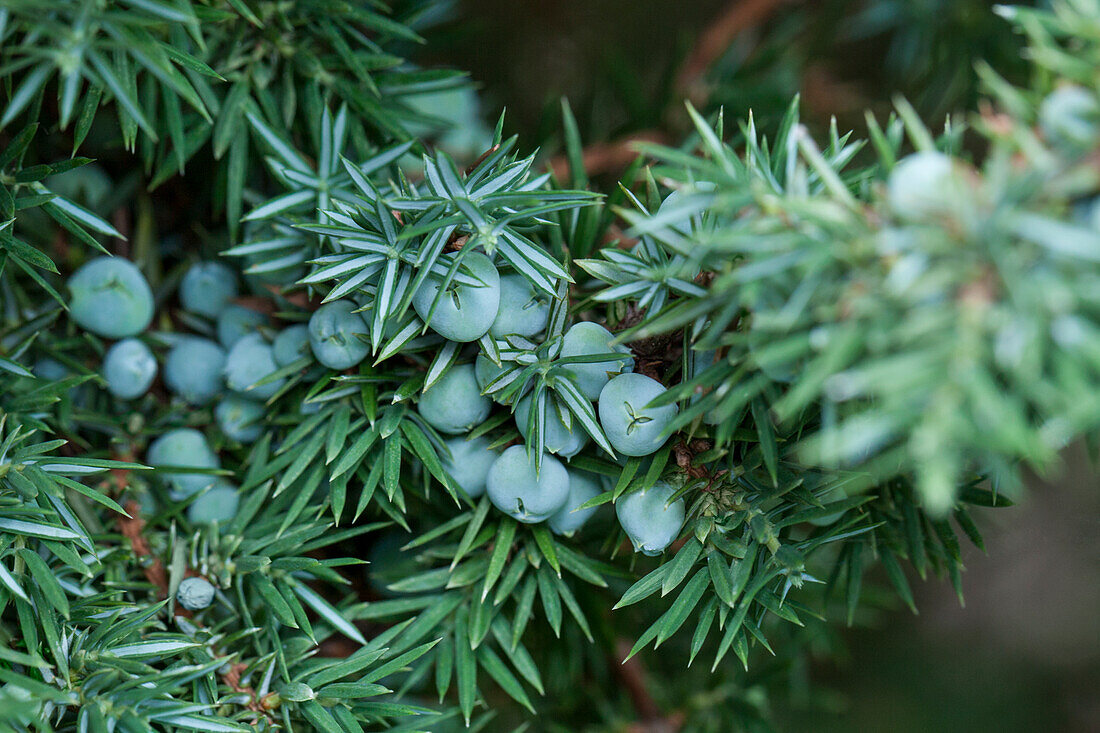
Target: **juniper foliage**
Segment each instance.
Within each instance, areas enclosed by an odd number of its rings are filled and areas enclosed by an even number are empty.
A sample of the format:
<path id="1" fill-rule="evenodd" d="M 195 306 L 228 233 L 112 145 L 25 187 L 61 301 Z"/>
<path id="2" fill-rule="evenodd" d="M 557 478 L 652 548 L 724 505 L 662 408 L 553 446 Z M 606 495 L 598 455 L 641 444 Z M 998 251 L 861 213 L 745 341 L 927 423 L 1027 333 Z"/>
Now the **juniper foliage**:
<path id="1" fill-rule="evenodd" d="M 982 544 L 972 513 L 1011 504 L 1023 467 L 1050 470 L 1068 441 L 1095 434 L 1100 388 L 1100 226 L 1094 201 L 1100 140 L 1100 2 L 1060 0 L 1049 10 L 998 10 L 1026 39 L 1032 81 L 1020 89 L 983 64 L 976 70 L 987 99 L 971 117 L 931 130 L 902 98 L 887 120 L 868 115 L 866 140 L 833 127 L 819 142 L 800 121 L 797 99 L 774 130 L 688 107 L 693 131 L 680 146 L 646 145 L 619 185 L 603 188 L 584 173 L 581 135 L 568 103 L 561 108 L 569 180 L 558 180 L 499 123 L 466 161 L 447 152 L 416 95 L 469 92 L 461 75 L 407 62 L 424 7 L 271 0 L 65 0 L 51 4 L 3 0 L 0 59 L 5 87 L 0 186 L 0 725 L 17 730 L 440 730 L 520 722 L 612 728 L 634 717 L 615 670 L 637 654 L 665 683 L 654 695 L 694 730 L 768 730 L 766 689 L 837 622 L 853 623 L 872 600 L 863 585 L 868 568 L 881 565 L 902 601 L 914 605 L 904 568 L 947 577 L 961 591 L 961 540 Z M 71 318 L 64 276 L 106 251 L 140 264 L 159 313 L 141 339 L 161 361 L 188 339 L 206 338 L 232 362 L 241 342 L 257 344 L 249 385 L 211 407 L 159 383 L 135 400 L 112 397 L 100 366 L 110 343 Z M 462 438 L 486 452 L 521 443 L 540 482 L 561 464 L 596 488 L 574 503 L 592 519 L 575 532 L 504 510 L 490 475 L 473 491 L 456 456 Z M 631 370 L 668 390 L 630 410 L 627 431 L 642 430 L 665 405 L 678 409 L 650 452 L 627 456 L 588 380 Z M 199 256 L 225 262 L 246 292 L 215 322 L 177 305 L 178 285 Z M 546 318 L 532 333 L 494 333 L 472 294 L 491 289 L 480 256 Z M 648 558 L 622 507 L 655 490 L 687 516 L 664 552 Z M 198 428 L 213 458 L 201 466 L 152 459 L 149 444 L 180 427 Z M 481 411 L 455 438 L 426 408 L 472 362 L 474 392 L 443 402 Z M 176 184 L 198 180 L 181 209 L 201 221 L 156 233 Z M 90 158 L 118 143 L 131 159 L 114 193 Z M 582 321 L 605 325 L 615 337 L 573 354 L 569 330 Z M 216 589 L 208 607 L 176 600 L 182 581 L 202 576 Z M 233 495 L 232 511 L 209 522 L 196 509 L 221 489 Z M 316 314 L 335 304 L 357 326 L 325 333 Z M 451 335 L 441 313 L 486 325 L 473 339 Z M 232 398 L 255 408 L 243 431 L 226 428 Z M 350 368 L 325 366 L 329 347 L 359 356 Z M 295 351 L 284 360 L 279 340 L 306 323 Z M 593 694 L 583 714 L 568 703 L 582 685 Z M 181 491 L 180 476 L 197 480 L 198 492 Z"/>

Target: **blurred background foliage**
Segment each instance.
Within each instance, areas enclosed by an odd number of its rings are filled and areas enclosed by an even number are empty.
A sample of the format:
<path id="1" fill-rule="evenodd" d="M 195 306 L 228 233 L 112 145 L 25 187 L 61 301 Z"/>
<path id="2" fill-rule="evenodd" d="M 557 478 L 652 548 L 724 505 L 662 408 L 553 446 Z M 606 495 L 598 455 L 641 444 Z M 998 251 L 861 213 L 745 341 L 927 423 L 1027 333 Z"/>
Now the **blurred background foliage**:
<path id="1" fill-rule="evenodd" d="M 630 161 L 629 140 L 679 141 L 690 126 L 681 101 L 685 96 L 709 112 L 722 107 L 735 120 L 751 111 L 763 130 L 772 128 L 794 94 L 801 94 L 803 122 L 818 134 L 836 117 L 839 128 L 865 134 L 864 109 L 885 117 L 896 94 L 904 95 L 933 127 L 946 116 L 975 108 L 982 93 L 973 66 L 984 59 L 1014 84 L 1027 82 L 1021 41 L 992 10 L 996 4 L 985 0 L 533 0 L 459 0 L 443 10 L 436 6 L 427 50 L 435 63 L 466 69 L 483 92 L 483 117 L 494 120 L 507 100 L 506 128 L 551 157 L 561 151 L 560 97 L 568 97 L 585 140 L 624 141 L 621 151 L 591 145 L 597 172 L 614 177 Z M 964 553 L 966 608 L 945 583 L 911 577 L 920 615 L 909 615 L 898 601 L 893 612 L 869 613 L 852 629 L 839 632 L 848 652 L 838 659 L 824 653 L 798 673 L 807 684 L 788 701 L 771 699 L 782 730 L 919 732 L 930 731 L 1059 731 L 1087 733 L 1100 730 L 1100 552 L 1096 542 L 1100 504 L 1095 471 L 1080 448 L 1070 452 L 1056 479 L 1032 479 L 1022 507 L 979 517 L 989 555 L 971 547 Z M 561 708 L 584 705 L 583 689 L 559 697 Z M 750 678 L 767 684 L 768 666 L 761 663 Z"/>
<path id="2" fill-rule="evenodd" d="M 974 64 L 986 60 L 1011 82 L 1023 82 L 1028 69 L 1020 54 L 1021 42 L 992 11 L 996 3 L 983 0 L 653 0 L 455 0 L 446 10 L 435 8 L 433 18 L 443 21 L 426 34 L 428 54 L 438 62 L 467 70 L 483 90 L 490 119 L 507 103 L 509 129 L 555 150 L 560 129 L 559 97 L 568 96 L 585 140 L 611 140 L 644 131 L 677 142 L 691 128 L 681 102 L 686 96 L 708 111 L 724 106 L 736 120 L 750 108 L 762 129 L 773 128 L 795 94 L 802 95 L 804 124 L 824 130 L 834 114 L 841 129 L 862 129 L 865 109 L 882 116 L 890 111 L 893 95 L 905 95 L 928 121 L 973 108 L 980 94 Z"/>

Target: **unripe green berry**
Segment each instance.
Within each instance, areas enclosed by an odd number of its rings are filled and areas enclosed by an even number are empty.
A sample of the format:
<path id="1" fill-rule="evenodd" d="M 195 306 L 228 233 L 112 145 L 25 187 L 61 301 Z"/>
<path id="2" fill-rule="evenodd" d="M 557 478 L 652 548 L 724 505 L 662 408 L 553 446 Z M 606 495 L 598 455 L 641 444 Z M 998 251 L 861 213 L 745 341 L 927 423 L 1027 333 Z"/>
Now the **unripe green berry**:
<path id="1" fill-rule="evenodd" d="M 119 257 L 103 257 L 91 260 L 81 267 L 69 278 L 68 285 L 71 295 L 69 306 L 71 318 L 84 329 L 108 338 L 119 339 L 136 335 L 148 327 L 154 315 L 154 301 L 152 292 L 143 274 L 132 262 Z"/>
<path id="2" fill-rule="evenodd" d="M 265 400 L 275 395 L 285 382 L 284 377 L 260 385 L 256 384 L 278 370 L 278 366 L 275 361 L 272 348 L 260 333 L 250 333 L 237 341 L 229 351 L 225 364 L 225 372 L 226 384 L 229 389 L 259 400 Z"/>
<path id="3" fill-rule="evenodd" d="M 177 590 L 176 598 L 182 607 L 191 611 L 197 611 L 209 607 L 213 600 L 215 592 L 214 587 L 206 579 L 199 577 L 190 577 L 184 579 L 180 584 Z"/>
<path id="4" fill-rule="evenodd" d="M 599 398 L 598 409 L 601 425 L 608 440 L 615 450 L 629 456 L 642 456 L 651 454 L 660 448 L 668 439 L 662 433 L 675 417 L 678 411 L 677 405 L 673 404 L 657 407 L 646 407 L 650 402 L 666 391 L 665 387 L 655 380 L 640 374 L 628 373 L 612 379 L 603 389 Z"/>
<path id="5" fill-rule="evenodd" d="M 682 498 L 668 504 L 675 492 L 671 485 L 663 481 L 659 481 L 648 489 L 625 495 L 616 502 L 616 513 L 621 526 L 632 542 L 636 551 L 652 556 L 659 555 L 677 538 L 685 520 L 685 506 Z"/>
<path id="6" fill-rule="evenodd" d="M 253 442 L 259 437 L 263 430 L 262 421 L 266 410 L 263 404 L 238 394 L 230 393 L 225 395 L 214 410 L 215 417 L 222 432 L 228 437 L 243 444 L 249 444 Z"/>
<path id="7" fill-rule="evenodd" d="M 496 365 L 491 359 L 483 354 L 479 354 L 476 358 L 474 363 L 475 369 L 475 376 L 480 389 L 484 391 L 492 381 L 504 373 L 506 367 Z"/>
<path id="8" fill-rule="evenodd" d="M 474 373 L 474 367 L 470 364 L 451 366 L 421 397 L 418 404 L 419 414 L 430 424 L 441 432 L 449 434 L 465 433 L 478 426 L 488 417 L 492 402 L 481 394 Z"/>
<path id="9" fill-rule="evenodd" d="M 166 432 L 151 443 L 146 453 L 146 462 L 153 467 L 167 466 L 211 469 L 220 467 L 220 461 L 207 442 L 205 436 L 199 431 L 192 428 L 180 428 Z M 196 493 L 215 483 L 215 476 L 210 474 L 192 473 L 170 473 L 159 474 L 173 488 L 178 496 L 188 496 Z"/>
<path id="10" fill-rule="evenodd" d="M 227 349 L 232 348 L 238 340 L 249 334 L 254 332 L 268 320 L 263 314 L 236 304 L 230 304 L 225 307 L 217 317 L 216 329 L 218 341 Z"/>
<path id="11" fill-rule="evenodd" d="M 578 510 L 580 506 L 604 491 L 599 476 L 588 472 L 575 469 L 568 469 L 570 487 L 568 497 L 561 509 L 548 519 L 548 525 L 553 532 L 560 535 L 570 535 L 580 529 L 596 512 L 599 507 L 594 507 Z"/>
<path id="12" fill-rule="evenodd" d="M 462 437 L 454 437 L 444 441 L 451 455 L 442 457 L 441 461 L 445 471 L 470 498 L 477 498 L 485 492 L 488 473 L 499 454 L 490 448 L 490 440 L 484 437 L 469 439 Z"/>
<path id="13" fill-rule="evenodd" d="M 115 396 L 121 399 L 134 399 L 146 393 L 155 378 L 157 371 L 157 362 L 151 350 L 142 342 L 132 337 L 114 343 L 104 356 L 102 371 L 109 391 Z"/>
<path id="14" fill-rule="evenodd" d="M 570 477 L 564 466 L 555 458 L 547 454 L 542 456 L 541 471 L 536 474 L 535 461 L 527 456 L 526 448 L 520 444 L 507 448 L 490 468 L 486 483 L 489 500 L 502 512 L 523 523 L 536 523 L 548 519 L 560 510 L 569 498 Z"/>
<path id="15" fill-rule="evenodd" d="M 33 374 L 40 379 L 53 382 L 61 380 L 73 375 L 71 370 L 66 366 L 57 360 L 47 356 L 44 356 L 37 359 L 32 368 Z"/>
<path id="16" fill-rule="evenodd" d="M 543 442 L 545 450 L 569 458 L 577 454 L 588 443 L 589 437 L 587 433 L 575 418 L 571 419 L 571 423 L 568 427 L 562 420 L 562 406 L 555 396 L 549 395 L 546 402 Z M 531 392 L 516 403 L 515 420 L 518 429 L 522 436 L 527 440 L 529 423 L 533 398 Z"/>
<path id="17" fill-rule="evenodd" d="M 527 279 L 519 274 L 512 273 L 500 277 L 500 296 L 497 314 L 489 330 L 490 334 L 495 337 L 501 337 L 512 334 L 523 336 L 533 336 L 545 328 L 549 319 L 550 305 L 545 295 L 536 291 Z"/>
<path id="18" fill-rule="evenodd" d="M 1038 115 L 1039 126 L 1046 138 L 1054 144 L 1064 148 L 1085 149 L 1095 143 L 1100 133 L 1100 105 L 1094 93 L 1078 85 L 1068 84 L 1059 87 L 1049 94 L 1040 105 Z"/>
<path id="19" fill-rule="evenodd" d="M 921 151 L 902 158 L 890 172 L 887 185 L 888 200 L 893 211 L 902 218 L 919 219 L 950 210 L 956 202 L 954 165 L 950 156 L 934 151 Z"/>
<path id="20" fill-rule="evenodd" d="M 208 339 L 186 335 L 176 343 L 167 355 L 164 370 L 164 380 L 169 390 L 191 404 L 204 405 L 222 390 L 226 355 L 224 350 L 216 343 Z"/>
<path id="21" fill-rule="evenodd" d="M 233 270 L 219 262 L 197 262 L 188 269 L 180 283 L 179 295 L 182 307 L 187 311 L 213 319 L 217 318 L 232 299 L 238 296 L 237 278 Z"/>
<path id="22" fill-rule="evenodd" d="M 237 488 L 226 480 L 219 478 L 211 488 L 193 501 L 188 508 L 187 514 L 189 521 L 193 524 L 211 524 L 217 522 L 225 523 L 233 519 L 236 515 L 239 504 L 239 498 Z"/>
<path id="23" fill-rule="evenodd" d="M 463 269 L 469 270 L 473 277 L 481 281 L 481 285 L 466 285 L 452 282 L 432 313 L 431 308 L 439 292 L 441 278 L 434 274 L 427 277 L 414 295 L 412 301 L 413 306 L 419 316 L 426 321 L 429 327 L 445 338 L 457 342 L 475 341 L 488 332 L 497 315 L 500 301 L 500 280 L 498 272 L 488 257 L 478 252 L 472 252 L 463 258 Z M 448 268 L 457 255 L 450 253 L 440 256 L 439 263 Z"/>
<path id="24" fill-rule="evenodd" d="M 295 324 L 283 329 L 275 338 L 272 345 L 274 358 L 279 367 L 285 367 L 304 357 L 313 358 L 309 337 L 309 327 L 305 324 Z"/>
<path id="25" fill-rule="evenodd" d="M 368 343 L 364 340 L 368 334 L 366 326 L 361 318 L 355 311 L 357 306 L 349 300 L 337 300 L 322 305 L 311 317 L 308 328 L 311 348 L 318 361 L 328 368 L 342 370 L 356 365 L 364 359 L 369 351 Z"/>
<path id="26" fill-rule="evenodd" d="M 589 356 L 616 352 L 629 354 L 629 350 L 622 346 L 612 346 L 613 334 L 599 324 L 588 322 L 580 322 L 573 325 L 564 335 L 560 357 Z M 631 372 L 635 362 L 631 355 L 623 359 L 596 362 L 571 364 L 564 368 L 571 375 L 582 393 L 590 400 L 596 400 L 611 377 L 623 372 Z"/>

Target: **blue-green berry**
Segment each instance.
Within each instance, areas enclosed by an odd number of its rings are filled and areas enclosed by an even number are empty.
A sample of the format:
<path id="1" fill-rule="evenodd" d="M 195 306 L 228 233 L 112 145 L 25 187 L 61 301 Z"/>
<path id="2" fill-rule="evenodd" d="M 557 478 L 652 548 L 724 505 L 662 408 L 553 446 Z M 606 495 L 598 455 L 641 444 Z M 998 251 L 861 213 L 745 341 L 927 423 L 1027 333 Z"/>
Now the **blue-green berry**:
<path id="1" fill-rule="evenodd" d="M 254 310 L 235 304 L 230 304 L 223 308 L 217 318 L 216 329 L 218 341 L 227 349 L 231 348 L 239 340 L 248 334 L 256 332 L 260 326 L 267 322 L 266 316 Z"/>
<path id="2" fill-rule="evenodd" d="M 1100 105 L 1095 94 L 1081 86 L 1073 84 L 1059 86 L 1040 103 L 1038 115 L 1039 126 L 1046 138 L 1056 145 L 1066 148 L 1083 149 L 1092 145 L 1100 134 Z"/>
<path id="3" fill-rule="evenodd" d="M 122 399 L 133 399 L 142 395 L 149 389 L 157 373 L 157 362 L 151 350 L 142 342 L 133 338 L 127 338 L 112 345 L 105 354 L 102 366 L 103 375 L 109 391 L 115 396 Z"/>
<path id="4" fill-rule="evenodd" d="M 37 358 L 32 368 L 33 375 L 42 380 L 53 382 L 59 381 L 73 375 L 72 371 L 66 366 L 52 357 L 45 356 Z"/>
<path id="5" fill-rule="evenodd" d="M 309 329 L 306 324 L 296 324 L 283 329 L 275 338 L 272 345 L 274 358 L 279 367 L 285 367 L 305 357 L 314 358 L 310 346 Z"/>
<path id="6" fill-rule="evenodd" d="M 228 437 L 243 444 L 249 444 L 255 441 L 261 435 L 263 428 L 262 421 L 266 410 L 265 406 L 261 403 L 238 394 L 230 393 L 223 397 L 215 409 L 215 417 L 222 432 Z"/>
<path id="7" fill-rule="evenodd" d="M 567 500 L 560 510 L 548 520 L 548 526 L 555 533 L 561 535 L 569 535 L 580 529 L 597 511 L 598 507 L 591 507 L 578 510 L 580 506 L 604 491 L 600 479 L 596 474 L 569 468 L 570 488 Z"/>
<path id="8" fill-rule="evenodd" d="M 570 414 L 570 424 L 566 425 L 562 418 L 563 408 L 557 398 L 549 395 L 546 402 L 543 441 L 544 448 L 548 451 L 568 458 L 577 454 L 588 442 L 589 436 L 574 417 Z M 515 420 L 518 430 L 525 439 L 527 438 L 532 402 L 532 393 L 528 393 L 516 403 Z"/>
<path id="9" fill-rule="evenodd" d="M 495 267 L 487 256 L 478 252 L 471 252 L 463 258 L 460 272 L 481 282 L 477 285 L 452 282 L 440 299 L 433 313 L 431 308 L 440 290 L 441 278 L 435 274 L 428 276 L 413 296 L 412 303 L 418 315 L 427 322 L 428 326 L 446 339 L 458 342 L 475 341 L 489 331 L 497 315 L 500 301 L 500 277 Z M 440 256 L 439 264 L 448 268 L 456 257 L 455 252 Z"/>
<path id="10" fill-rule="evenodd" d="M 599 396 L 598 409 L 601 425 L 608 440 L 615 450 L 629 456 L 642 456 L 651 454 L 660 448 L 668 438 L 662 434 L 678 413 L 677 405 L 673 404 L 657 407 L 646 407 L 650 402 L 666 391 L 665 387 L 655 380 L 641 374 L 627 373 L 614 378 L 604 388 Z"/>
<path id="11" fill-rule="evenodd" d="M 237 278 L 233 270 L 219 262 L 199 262 L 192 265 L 187 271 L 181 281 L 179 292 L 181 304 L 184 310 L 213 319 L 217 318 L 233 298 L 237 298 L 238 292 Z"/>
<path id="12" fill-rule="evenodd" d="M 474 372 L 474 367 L 470 364 L 454 365 L 423 393 L 418 404 L 418 411 L 427 422 L 441 432 L 449 434 L 465 433 L 478 426 L 488 417 L 492 402 L 481 394 Z"/>
<path id="13" fill-rule="evenodd" d="M 153 467 L 166 466 L 184 468 L 213 469 L 220 467 L 220 461 L 207 442 L 205 436 L 199 431 L 192 428 L 178 428 L 166 432 L 151 443 L 146 453 L 146 462 Z M 168 472 L 159 474 L 174 490 L 174 495 L 181 497 L 192 495 L 214 484 L 216 478 L 213 474 Z"/>
<path id="14" fill-rule="evenodd" d="M 219 478 L 212 487 L 196 499 L 189 505 L 187 513 L 189 521 L 193 524 L 211 524 L 217 522 L 224 523 L 233 519 L 236 515 L 239 504 L 239 498 L 237 488 L 225 479 Z"/>
<path id="15" fill-rule="evenodd" d="M 489 330 L 490 334 L 495 337 L 502 337 L 508 335 L 532 336 L 543 330 L 547 324 L 550 312 L 550 304 L 545 294 L 537 293 L 526 277 L 512 273 L 500 277 L 500 294 L 498 312 Z"/>
<path id="16" fill-rule="evenodd" d="M 443 456 L 441 461 L 446 472 L 463 491 L 471 498 L 477 498 L 485 492 L 488 473 L 499 454 L 490 448 L 490 440 L 484 437 L 469 439 L 462 437 L 454 437 L 444 441 L 450 456 Z"/>
<path id="17" fill-rule="evenodd" d="M 265 400 L 275 395 L 285 382 L 285 378 L 279 378 L 261 385 L 256 384 L 277 371 L 278 367 L 274 357 L 272 347 L 260 333 L 250 333 L 237 341 L 229 351 L 225 364 L 225 374 L 226 384 L 229 389 L 259 400 Z"/>
<path id="18" fill-rule="evenodd" d="M 152 321 L 154 310 L 153 294 L 143 274 L 132 262 L 121 258 L 104 256 L 92 260 L 81 267 L 69 278 L 68 285 L 70 292 L 70 315 L 75 322 L 86 330 L 111 339 L 119 339 L 136 335 L 145 330 Z"/>
<path id="19" fill-rule="evenodd" d="M 226 353 L 217 343 L 205 338 L 188 336 L 178 340 L 167 355 L 164 370 L 164 380 L 169 390 L 191 404 L 204 405 L 222 390 Z"/>
<path id="20" fill-rule="evenodd" d="M 570 477 L 564 466 L 555 458 L 547 454 L 542 456 L 541 469 L 537 474 L 534 460 L 528 457 L 525 446 L 515 445 L 506 449 L 490 468 L 486 482 L 488 495 L 492 503 L 502 512 L 523 523 L 537 523 L 550 518 L 564 506 L 569 496 Z"/>
<path id="21" fill-rule="evenodd" d="M 888 200 L 893 211 L 902 218 L 919 219 L 950 210 L 957 202 L 953 159 L 943 153 L 932 151 L 921 151 L 902 158 L 891 170 L 887 184 Z"/>
<path id="22" fill-rule="evenodd" d="M 604 327 L 592 322 L 578 322 L 565 333 L 560 354 L 561 358 L 618 353 L 629 354 L 629 350 L 622 345 L 612 346 L 614 336 Z M 620 373 L 631 372 L 635 362 L 631 355 L 623 359 L 569 364 L 564 370 L 572 375 L 580 391 L 590 400 L 597 400 L 601 391 L 610 378 Z"/>
<path id="23" fill-rule="evenodd" d="M 347 369 L 360 363 L 369 353 L 368 343 L 364 340 L 368 335 L 367 328 L 363 320 L 356 312 L 356 304 L 348 300 L 336 300 L 323 305 L 312 315 L 308 325 L 310 342 L 314 356 L 326 367 L 339 370 Z"/>
<path id="24" fill-rule="evenodd" d="M 184 579 L 180 584 L 177 590 L 176 598 L 182 607 L 191 611 L 197 611 L 209 607 L 213 600 L 215 592 L 214 586 L 202 577 L 190 577 Z"/>
<path id="25" fill-rule="evenodd" d="M 506 367 L 497 365 L 488 357 L 483 354 L 479 354 L 474 361 L 475 375 L 478 385 L 483 392 L 489 387 L 490 383 L 506 371 Z"/>
<path id="26" fill-rule="evenodd" d="M 675 492 L 671 484 L 659 480 L 655 485 L 644 491 L 635 492 L 621 497 L 615 504 L 617 516 L 621 526 L 631 540 L 636 551 L 652 556 L 659 555 L 678 537 L 685 519 L 685 506 L 682 498 L 668 504 Z"/>

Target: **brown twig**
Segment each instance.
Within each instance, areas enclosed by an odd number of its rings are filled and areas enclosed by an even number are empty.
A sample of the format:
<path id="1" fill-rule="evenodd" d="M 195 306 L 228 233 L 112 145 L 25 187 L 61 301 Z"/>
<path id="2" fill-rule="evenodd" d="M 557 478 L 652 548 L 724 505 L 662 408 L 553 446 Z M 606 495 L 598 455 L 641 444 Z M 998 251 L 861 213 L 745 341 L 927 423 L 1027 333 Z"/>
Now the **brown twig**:
<path id="1" fill-rule="evenodd" d="M 732 0 L 699 38 L 678 75 L 676 87 L 680 94 L 690 99 L 696 99 L 702 96 L 701 82 L 708 69 L 724 54 L 737 36 L 746 30 L 760 24 L 776 10 L 779 5 L 790 0 Z"/>
<path id="2" fill-rule="evenodd" d="M 254 690 L 251 686 L 241 685 L 241 675 L 248 665 L 242 662 L 238 662 L 229 666 L 228 670 L 221 674 L 223 682 L 238 694 L 243 694 L 249 697 L 248 709 L 271 720 L 269 700 L 275 700 L 271 692 L 262 700 L 258 699 Z M 258 718 L 254 718 L 253 723 L 258 722 Z"/>
<path id="3" fill-rule="evenodd" d="M 635 145 L 641 142 L 646 142 L 662 144 L 668 142 L 669 138 L 665 133 L 655 130 L 644 130 L 620 139 L 606 143 L 597 143 L 585 147 L 582 152 L 582 164 L 586 173 L 590 176 L 621 172 L 639 155 Z M 566 155 L 558 155 L 550 160 L 549 167 L 557 180 L 566 180 L 570 173 L 570 164 Z"/>
<path id="4" fill-rule="evenodd" d="M 465 174 L 468 175 L 472 173 L 477 167 L 500 148 L 500 145 L 494 145 L 482 154 L 465 169 Z"/>
<path id="5" fill-rule="evenodd" d="M 466 235 L 458 236 L 457 230 L 451 237 L 444 248 L 444 252 L 455 252 L 461 250 L 468 240 L 470 236 Z"/>
<path id="6" fill-rule="evenodd" d="M 119 524 L 121 533 L 130 541 L 133 552 L 138 559 L 151 558 L 150 561 L 142 563 L 142 570 L 147 580 L 157 588 L 161 597 L 167 597 L 169 586 L 167 573 L 164 564 L 154 553 L 143 533 L 146 522 L 141 518 L 140 504 L 133 499 L 125 503 L 126 510 L 130 517 L 119 515 Z"/>
<path id="7" fill-rule="evenodd" d="M 646 682 L 644 669 L 638 657 L 627 658 L 631 648 L 630 641 L 619 638 L 616 642 L 614 670 L 630 697 L 638 719 L 627 728 L 632 733 L 674 733 L 682 728 L 683 718 L 681 713 L 675 712 L 667 716 L 663 715 L 648 689 Z"/>

